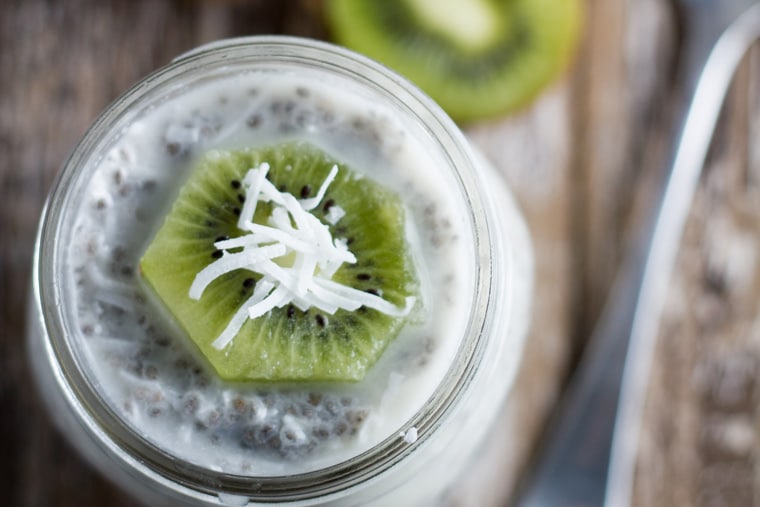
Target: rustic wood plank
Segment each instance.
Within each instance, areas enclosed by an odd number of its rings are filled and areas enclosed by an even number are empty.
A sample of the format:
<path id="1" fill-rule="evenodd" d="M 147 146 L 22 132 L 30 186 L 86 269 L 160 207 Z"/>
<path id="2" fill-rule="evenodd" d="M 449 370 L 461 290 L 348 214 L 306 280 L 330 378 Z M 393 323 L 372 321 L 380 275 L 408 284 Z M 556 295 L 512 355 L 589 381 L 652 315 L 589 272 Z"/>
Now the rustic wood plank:
<path id="1" fill-rule="evenodd" d="M 494 162 L 517 194 L 533 234 L 537 258 L 537 274 L 535 318 L 515 389 L 500 422 L 501 433 L 495 432 L 477 468 L 456 497 L 459 505 L 504 505 L 539 442 L 546 419 L 557 400 L 562 381 L 587 340 L 602 307 L 624 252 L 637 187 L 649 172 L 642 169 L 650 155 L 645 152 L 654 129 L 662 130 L 663 114 L 657 114 L 660 99 L 672 80 L 672 54 L 662 48 L 672 47 L 670 5 L 662 0 L 606 0 L 587 2 L 585 38 L 572 76 L 520 115 L 469 130 L 475 143 Z"/>
<path id="2" fill-rule="evenodd" d="M 595 0 L 590 3 L 588 36 L 591 41 L 582 63 L 586 71 L 586 78 L 577 98 L 580 102 L 577 112 L 578 142 L 576 174 L 581 183 L 574 195 L 576 205 L 573 211 L 576 215 L 577 255 L 581 276 L 577 281 L 579 285 L 576 295 L 583 304 L 576 304 L 578 336 L 588 336 L 600 312 L 609 283 L 616 271 L 620 245 L 619 238 L 609 234 L 620 229 L 620 210 L 631 197 L 619 191 L 630 140 L 632 112 L 629 107 L 629 88 L 626 82 L 624 42 L 625 44 L 627 5 L 622 1 Z"/>
<path id="3" fill-rule="evenodd" d="M 65 6 L 33 2 L 15 2 L 4 7 L 2 35 L 15 51 L 2 51 L 4 76 L 13 68 L 22 79 L 6 82 L 0 109 L 0 130 L 5 140 L 2 166 L 3 195 L 16 198 L 4 201 L 3 213 L 12 223 L 3 222 L 3 238 L 19 239 L 16 257 L 3 260 L 3 277 L 10 279 L 8 293 L 25 290 L 34 224 L 47 189 L 65 154 L 105 104 L 143 75 L 194 45 L 222 37 L 249 33 L 285 31 L 319 37 L 323 35 L 315 3 L 306 3 L 306 9 L 264 8 L 265 3 L 221 2 L 89 2 L 81 0 Z M 573 319 L 568 309 L 571 299 L 573 190 L 572 167 L 577 154 L 572 133 L 578 117 L 574 100 L 580 79 L 574 75 L 548 92 L 539 102 L 521 114 L 501 122 L 471 129 L 474 140 L 511 182 L 532 225 L 538 258 L 537 315 L 554 315 L 545 325 L 536 325 L 515 392 L 496 438 L 500 443 L 487 461 L 465 483 L 472 486 L 456 496 L 463 505 L 502 503 L 531 450 L 544 417 L 555 400 L 566 361 Z M 40 409 L 20 396 L 29 379 L 20 350 L 3 341 L 3 357 L 16 368 L 2 403 L 3 412 L 17 415 L 7 420 L 8 432 L 21 437 L 15 442 L 2 442 L 8 455 L 17 457 L 23 466 L 3 465 L 12 505 L 47 505 L 134 504 L 89 469 L 51 429 Z M 21 330 L 22 300 L 3 313 L 3 324 Z M 19 205 L 29 208 L 22 215 L 15 212 Z M 34 419 L 35 425 L 23 425 L 25 418 Z M 26 139 L 38 139 L 39 145 L 25 143 Z M 40 477 L 45 478 L 45 487 L 39 488 Z"/>
<path id="4" fill-rule="evenodd" d="M 318 35 L 320 28 L 308 28 L 316 22 L 313 11 L 308 15 L 293 2 L 287 9 L 280 3 L 260 1 L 224 6 L 202 2 L 104 1 L 75 0 L 70 2 L 18 1 L 0 3 L 0 187 L 0 330 L 0 411 L 3 415 L 0 424 L 0 486 L 4 493 L 3 504 L 31 506 L 136 505 L 134 501 L 111 486 L 80 459 L 53 429 L 44 411 L 37 406 L 23 349 L 23 320 L 35 227 L 46 194 L 67 153 L 102 109 L 141 77 L 196 45 L 219 38 L 255 33 L 277 33 L 284 29 Z"/>
<path id="5" fill-rule="evenodd" d="M 713 506 L 733 506 L 756 505 L 760 500 L 758 454 L 757 398 L 760 391 L 760 349 L 757 295 L 760 290 L 760 272 L 757 267 L 760 260 L 760 205 L 757 176 L 760 166 L 757 153 L 760 112 L 758 85 L 760 78 L 760 51 L 756 48 L 746 59 L 737 75 L 722 115 L 687 226 L 669 293 L 648 393 L 634 496 L 634 505 L 658 507 L 676 505 Z"/>
<path id="6" fill-rule="evenodd" d="M 475 144 L 507 180 L 526 216 L 532 235 L 536 257 L 536 278 L 532 329 L 525 348 L 522 364 L 512 393 L 503 413 L 471 472 L 457 486 L 451 500 L 453 505 L 499 506 L 505 504 L 532 449 L 547 412 L 556 400 L 558 388 L 565 372 L 571 338 L 570 334 L 571 262 L 572 254 L 569 219 L 572 215 L 570 195 L 572 159 L 572 78 L 568 77 L 521 114 L 493 124 L 470 128 L 469 133 Z"/>
<path id="7" fill-rule="evenodd" d="M 599 312 L 626 245 L 627 224 L 636 218 L 635 207 L 642 205 L 664 138 L 662 111 L 667 107 L 676 41 L 669 0 L 588 0 L 586 37 L 574 71 L 547 91 L 537 102 L 514 116 L 469 128 L 467 133 L 512 186 L 531 226 L 537 257 L 535 320 L 514 392 L 482 457 L 450 499 L 450 505 L 504 505 L 535 446 L 570 365 Z M 261 33 L 286 33 L 325 38 L 317 0 L 293 2 L 231 1 L 72 0 L 68 2 L 6 0 L 0 3 L 0 295 L 0 481 L 7 506 L 137 505 L 86 466 L 52 428 L 34 396 L 22 346 L 23 318 L 34 230 L 45 195 L 66 154 L 103 107 L 141 77 L 198 44 L 224 37 Z M 760 278 L 757 268 L 760 202 L 760 124 L 760 50 L 756 49 L 744 64 L 732 91 L 688 227 L 663 322 L 647 403 L 635 489 L 636 506 L 742 506 L 760 502 L 756 408 L 760 387 L 760 345 L 757 300 Z"/>

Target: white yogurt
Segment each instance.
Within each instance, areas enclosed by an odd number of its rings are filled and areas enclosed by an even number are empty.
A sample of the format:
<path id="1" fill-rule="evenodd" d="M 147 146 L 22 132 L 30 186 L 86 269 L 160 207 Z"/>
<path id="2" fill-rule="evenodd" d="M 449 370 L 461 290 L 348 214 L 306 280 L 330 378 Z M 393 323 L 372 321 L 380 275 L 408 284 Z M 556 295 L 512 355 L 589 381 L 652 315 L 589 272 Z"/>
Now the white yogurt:
<path id="1" fill-rule="evenodd" d="M 35 302 L 29 318 L 31 359 L 44 396 L 68 437 L 106 474 L 151 505 L 245 505 L 248 498 L 264 501 L 293 494 L 289 505 L 435 505 L 439 494 L 463 471 L 503 403 L 519 360 L 531 296 L 532 255 L 524 224 L 504 186 L 431 105 L 386 70 L 341 50 L 311 41 L 271 38 L 260 43 L 230 42 L 204 56 L 202 52 L 145 81 L 117 103 L 74 152 L 43 220 L 35 269 Z M 407 232 L 420 278 L 424 313 L 409 322 L 360 383 L 251 384 L 222 382 L 139 279 L 137 264 L 198 157 L 208 150 L 264 146 L 295 139 L 308 141 L 399 194 L 407 208 Z"/>
<path id="2" fill-rule="evenodd" d="M 303 472 L 325 467 L 359 454 L 399 431 L 429 397 L 444 376 L 463 335 L 472 302 L 474 252 L 467 240 L 465 203 L 448 193 L 446 182 L 422 143 L 380 106 L 308 75 L 238 74 L 182 92 L 137 116 L 94 168 L 74 218 L 65 283 L 77 310 L 71 315 L 81 333 L 75 339 L 87 351 L 88 367 L 108 402 L 146 438 L 171 454 L 196 464 L 230 473 L 271 476 Z M 182 333 L 166 324 L 167 316 L 152 308 L 158 304 L 142 286 L 135 266 L 196 158 L 209 149 L 233 149 L 268 145 L 293 139 L 308 141 L 397 192 L 408 206 L 408 234 L 422 281 L 423 321 L 408 324 L 363 381 L 357 384 L 290 385 L 232 384 L 220 381 Z"/>

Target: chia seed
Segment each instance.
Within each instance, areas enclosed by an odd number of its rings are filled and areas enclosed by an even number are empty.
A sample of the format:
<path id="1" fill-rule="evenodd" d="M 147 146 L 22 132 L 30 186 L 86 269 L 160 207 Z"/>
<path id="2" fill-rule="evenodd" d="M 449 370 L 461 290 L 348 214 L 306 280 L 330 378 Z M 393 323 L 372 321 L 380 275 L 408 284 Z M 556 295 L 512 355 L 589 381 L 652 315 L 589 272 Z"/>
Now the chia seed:
<path id="1" fill-rule="evenodd" d="M 180 153 L 181 149 L 181 145 L 179 143 L 175 142 L 170 142 L 166 144 L 166 149 L 169 154 L 173 156 L 175 156 Z"/>
<path id="2" fill-rule="evenodd" d="M 262 121 L 262 119 L 261 115 L 257 114 L 250 117 L 249 118 L 246 123 L 251 128 L 257 128 L 261 125 Z"/>

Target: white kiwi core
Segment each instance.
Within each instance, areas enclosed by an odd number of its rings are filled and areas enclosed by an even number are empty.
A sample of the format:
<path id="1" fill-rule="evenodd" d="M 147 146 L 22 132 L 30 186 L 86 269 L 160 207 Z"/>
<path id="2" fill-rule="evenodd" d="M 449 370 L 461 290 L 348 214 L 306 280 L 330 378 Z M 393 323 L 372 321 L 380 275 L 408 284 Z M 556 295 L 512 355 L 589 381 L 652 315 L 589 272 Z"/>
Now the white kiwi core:
<path id="1" fill-rule="evenodd" d="M 492 3 L 485 0 L 407 0 L 414 13 L 427 28 L 444 36 L 451 41 L 465 49 L 476 50 L 489 46 L 498 35 L 502 27 L 499 21 L 499 13 Z"/>

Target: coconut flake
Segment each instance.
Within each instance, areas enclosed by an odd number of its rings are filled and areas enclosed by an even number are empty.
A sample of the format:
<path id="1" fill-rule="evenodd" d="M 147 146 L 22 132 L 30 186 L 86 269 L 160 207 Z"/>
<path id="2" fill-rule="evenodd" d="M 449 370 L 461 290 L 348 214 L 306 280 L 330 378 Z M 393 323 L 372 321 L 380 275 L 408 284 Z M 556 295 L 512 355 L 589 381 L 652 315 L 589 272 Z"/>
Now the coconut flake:
<path id="1" fill-rule="evenodd" d="M 282 193 L 277 189 L 274 186 L 269 180 L 263 180 L 260 194 L 261 196 L 260 200 L 263 202 L 273 202 L 279 205 L 284 205 L 284 201 Z"/>
<path id="2" fill-rule="evenodd" d="M 338 172 L 338 167 L 336 163 L 332 167 L 330 172 L 319 189 L 315 197 L 301 200 L 300 202 L 304 210 L 310 211 L 318 206 L 323 198 L 328 187 L 336 177 Z"/>
<path id="3" fill-rule="evenodd" d="M 314 271 L 317 266 L 317 259 L 312 256 L 299 256 L 294 267 L 298 272 L 297 279 L 298 277 L 296 292 L 297 296 L 304 296 L 309 288 L 312 284 L 314 276 Z"/>
<path id="4" fill-rule="evenodd" d="M 270 242 L 277 242 L 293 250 L 302 252 L 311 253 L 315 251 L 314 246 L 289 233 L 276 228 L 252 223 L 247 221 L 243 228 L 252 233 L 251 237 L 260 244 Z M 244 239 L 249 236 L 243 236 Z"/>
<path id="5" fill-rule="evenodd" d="M 289 301 L 288 292 L 287 288 L 283 285 L 278 285 L 266 298 L 259 302 L 248 307 L 248 316 L 250 319 L 254 319 L 265 314 L 275 307 L 281 307 Z"/>
<path id="6" fill-rule="evenodd" d="M 325 217 L 325 218 L 329 224 L 334 225 L 347 214 L 344 209 L 337 205 L 332 205 L 329 209 Z"/>
<path id="7" fill-rule="evenodd" d="M 267 296 L 274 286 L 271 282 L 265 281 L 260 281 L 256 286 L 252 295 L 238 310 L 232 318 L 225 329 L 220 335 L 211 345 L 218 350 L 224 349 L 234 338 L 240 330 L 249 316 L 248 309 L 261 301 Z"/>
<path id="8" fill-rule="evenodd" d="M 379 296 L 337 283 L 331 280 L 318 278 L 314 280 L 316 284 L 332 292 L 337 296 L 353 300 L 361 306 L 365 306 L 379 311 L 393 317 L 400 317 L 408 315 L 417 300 L 412 296 L 406 298 L 404 307 L 400 308 L 396 306 Z"/>
<path id="9" fill-rule="evenodd" d="M 286 254 L 288 249 L 283 245 L 276 244 L 254 249 L 246 249 L 242 252 L 238 253 L 230 253 L 225 251 L 221 258 L 213 262 L 197 274 L 190 288 L 189 293 L 190 299 L 199 300 L 206 287 L 215 279 L 225 274 L 238 269 L 248 269 L 262 260 L 280 257 Z"/>
<path id="10" fill-rule="evenodd" d="M 247 186 L 246 196 L 240 216 L 238 220 L 238 228 L 242 229 L 246 221 L 252 221 L 255 213 L 256 207 L 264 180 L 270 168 L 269 163 L 263 162 L 256 169 L 252 169 L 248 171 L 244 179 L 243 184 Z"/>
<path id="11" fill-rule="evenodd" d="M 215 242 L 213 246 L 222 252 L 222 257 L 212 262 L 197 274 L 189 290 L 189 297 L 198 300 L 209 284 L 219 277 L 234 270 L 245 269 L 261 275 L 252 295 L 236 312 L 226 327 L 212 345 L 220 351 L 229 345 L 247 320 L 263 316 L 275 308 L 292 304 L 304 312 L 313 307 L 331 316 L 339 309 L 354 311 L 363 305 L 394 317 L 407 316 L 416 301 L 414 297 L 407 298 L 403 308 L 398 307 L 378 295 L 358 290 L 332 281 L 332 277 L 344 263 L 354 263 L 358 260 L 349 249 L 345 238 L 332 238 L 329 228 L 309 212 L 318 207 L 338 173 L 338 166 L 334 164 L 314 198 L 297 200 L 292 194 L 278 191 L 266 177 L 270 166 L 264 161 L 258 167 L 250 169 L 243 179 L 246 197 L 237 226 L 244 234 L 235 238 Z M 265 225 L 252 223 L 258 202 L 273 202 L 273 210 Z M 345 210 L 333 204 L 327 214 L 326 220 L 333 225 L 345 215 Z"/>

